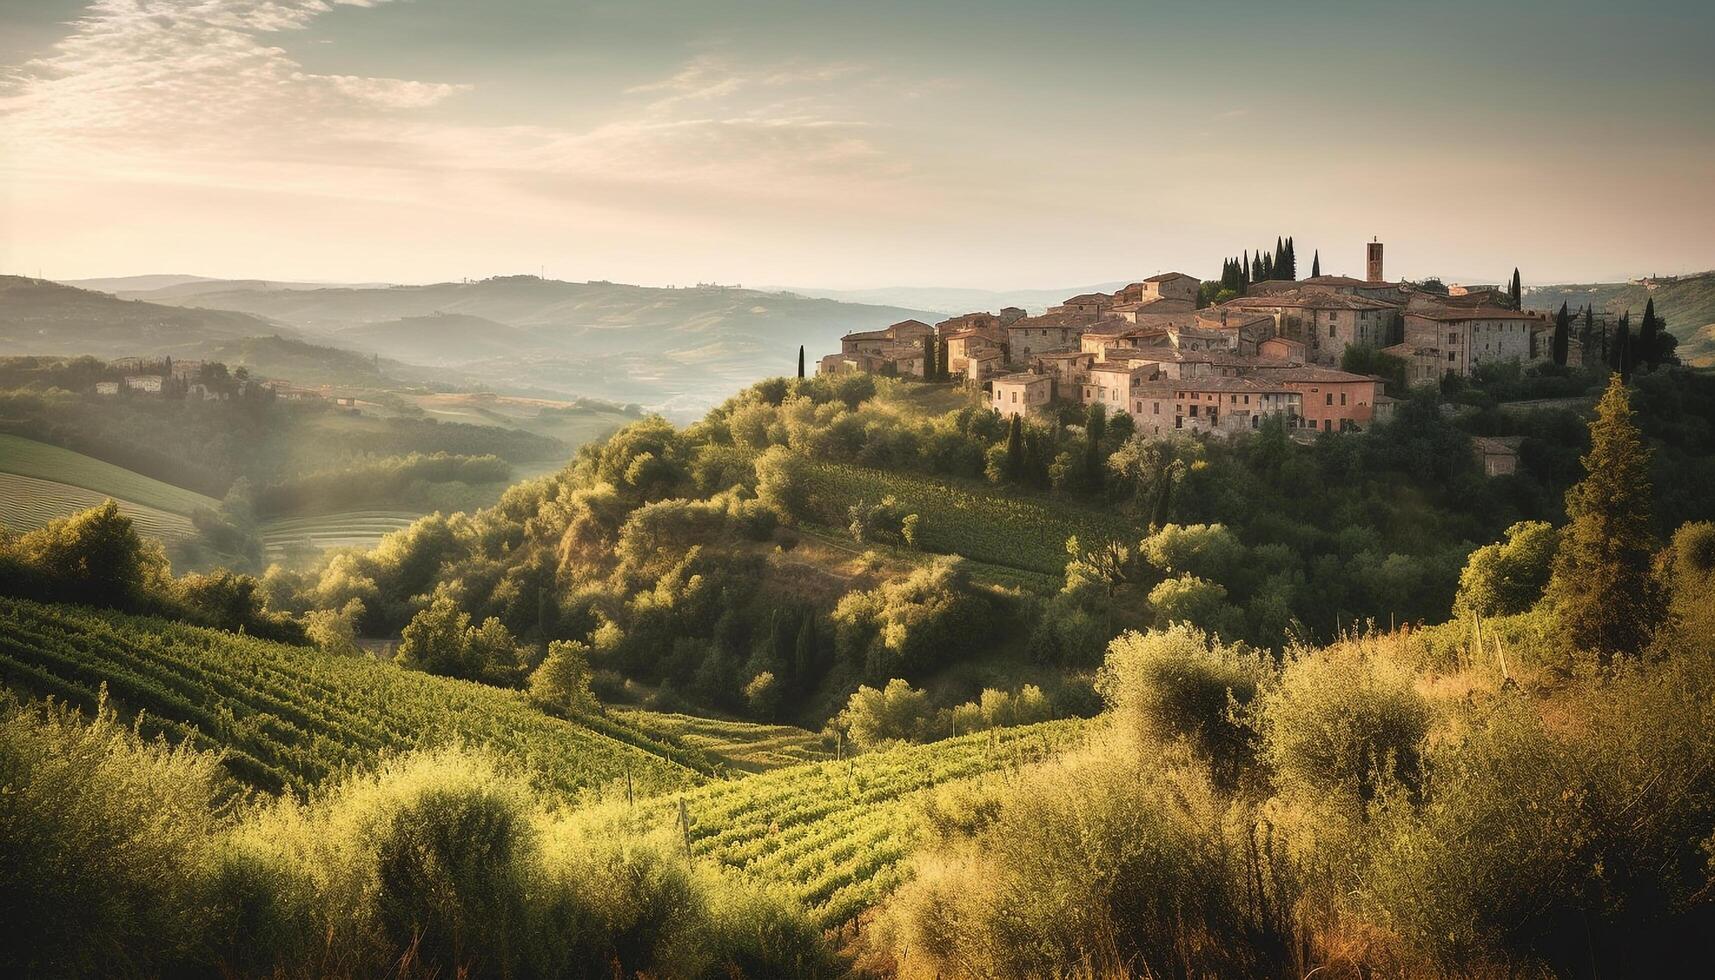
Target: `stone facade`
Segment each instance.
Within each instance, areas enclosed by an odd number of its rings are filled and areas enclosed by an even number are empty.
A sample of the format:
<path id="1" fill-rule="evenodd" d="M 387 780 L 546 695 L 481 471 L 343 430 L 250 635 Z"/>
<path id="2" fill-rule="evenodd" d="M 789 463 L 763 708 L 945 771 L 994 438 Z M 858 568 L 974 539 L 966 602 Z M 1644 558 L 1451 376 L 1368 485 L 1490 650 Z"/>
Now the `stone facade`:
<path id="1" fill-rule="evenodd" d="M 1433 352 L 1441 374 L 1452 373 L 1466 377 L 1482 364 L 1509 361 L 1527 362 L 1540 356 L 1533 337 L 1544 321 L 1539 315 L 1530 312 L 1488 308 L 1463 310 L 1448 309 L 1405 313 L 1404 344 L 1415 351 Z"/>
<path id="2" fill-rule="evenodd" d="M 994 410 L 1004 417 L 1029 414 L 1033 411 L 1048 405 L 1052 398 L 1053 380 L 1048 376 L 1029 373 L 1015 373 L 994 378 L 991 384 L 990 403 Z"/>

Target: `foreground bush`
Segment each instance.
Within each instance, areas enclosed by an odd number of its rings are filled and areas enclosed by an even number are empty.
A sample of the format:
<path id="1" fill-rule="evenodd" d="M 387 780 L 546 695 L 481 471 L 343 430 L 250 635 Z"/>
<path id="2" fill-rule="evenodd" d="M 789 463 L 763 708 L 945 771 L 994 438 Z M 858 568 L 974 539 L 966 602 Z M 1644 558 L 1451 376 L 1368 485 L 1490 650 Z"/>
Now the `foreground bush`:
<path id="1" fill-rule="evenodd" d="M 1293 918 L 1295 888 L 1261 830 L 1191 765 L 1145 762 L 1112 743 L 1039 770 L 1001 796 L 997 813 L 983 821 L 975 835 L 921 860 L 916 879 L 902 889 L 890 912 L 889 929 L 906 977 L 1141 976 L 1301 976 Z"/>
<path id="2" fill-rule="evenodd" d="M 1165 630 L 1126 634 L 1113 641 L 1099 677 L 1099 689 L 1122 729 L 1156 745 L 1182 740 L 1202 759 L 1208 762 L 1218 779 L 1228 783 L 1238 778 L 1254 756 L 1254 735 L 1243 714 L 1272 674 L 1268 659 L 1239 645 L 1228 645 L 1191 626 L 1177 625 Z"/>
<path id="3" fill-rule="evenodd" d="M 38 709 L 9 704 L 0 706 L 0 975 L 48 977 L 160 972 L 187 957 L 197 941 L 196 924 L 187 911 L 195 906 L 197 877 L 212 839 L 220 771 L 215 757 L 145 741 L 103 709 L 92 722 L 60 707 Z"/>
<path id="4" fill-rule="evenodd" d="M 217 756 L 146 743 L 107 715 L 89 724 L 70 712 L 7 709 L 0 728 L 0 973 L 8 976 L 211 975 L 270 977 L 607 977 L 640 973 L 664 977 L 827 976 L 836 971 L 820 932 L 794 904 L 686 861 L 668 843 L 591 837 L 548 815 L 527 787 L 484 754 L 455 748 L 397 758 L 376 773 L 353 776 L 307 802 L 281 800 L 238 814 L 218 807 Z"/>

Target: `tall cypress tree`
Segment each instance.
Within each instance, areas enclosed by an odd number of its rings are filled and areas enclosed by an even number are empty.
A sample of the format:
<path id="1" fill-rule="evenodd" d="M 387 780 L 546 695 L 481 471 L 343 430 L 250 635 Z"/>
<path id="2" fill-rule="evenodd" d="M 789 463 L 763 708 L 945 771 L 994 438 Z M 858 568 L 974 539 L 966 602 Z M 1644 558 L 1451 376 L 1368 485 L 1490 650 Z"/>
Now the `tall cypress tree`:
<path id="1" fill-rule="evenodd" d="M 1312 278 L 1320 277 L 1321 273 L 1319 261 L 1319 250 L 1315 250 L 1313 254 L 1313 263 L 1311 273 Z"/>
<path id="2" fill-rule="evenodd" d="M 1292 237 L 1288 235 L 1285 242 L 1284 272 L 1281 278 L 1291 281 L 1297 280 L 1295 250 Z"/>
<path id="3" fill-rule="evenodd" d="M 1099 491 L 1103 485 L 1103 457 L 1101 444 L 1106 428 L 1106 414 L 1104 406 L 1099 403 L 1093 403 L 1088 408 L 1086 418 L 1086 451 L 1084 465 L 1084 481 L 1087 488 L 1092 491 Z"/>
<path id="4" fill-rule="evenodd" d="M 806 370 L 805 359 L 805 347 L 801 344 L 798 352 L 797 377 L 801 379 L 806 377 L 805 368 Z"/>
<path id="5" fill-rule="evenodd" d="M 1261 266 L 1260 280 L 1272 280 L 1276 278 L 1273 256 L 1268 253 L 1264 253 Z"/>
<path id="6" fill-rule="evenodd" d="M 1024 453 L 1021 415 L 1012 415 L 1009 426 L 1004 474 L 1009 481 L 1021 482 L 1024 475 Z"/>
<path id="7" fill-rule="evenodd" d="M 1547 597 L 1560 618 L 1560 626 L 1579 649 L 1597 652 L 1603 658 L 1641 651 L 1663 619 L 1665 599 L 1650 569 L 1656 545 L 1651 529 L 1651 488 L 1648 477 L 1649 453 L 1634 422 L 1628 392 L 1620 376 L 1613 374 L 1590 425 L 1591 451 L 1581 459 L 1588 476 L 1565 495 L 1568 519 L 1555 560 Z"/>
<path id="8" fill-rule="evenodd" d="M 1522 309 L 1522 290 L 1519 270 L 1515 267 L 1509 286 L 1509 295 L 1512 309 L 1517 310 Z"/>
<path id="9" fill-rule="evenodd" d="M 1555 325 L 1552 342 L 1552 357 L 1555 364 L 1561 366 L 1565 366 L 1567 362 L 1571 319 L 1567 305 L 1565 301 L 1556 316 Z"/>
<path id="10" fill-rule="evenodd" d="M 795 678 L 800 691 L 808 692 L 819 679 L 821 665 L 818 649 L 814 609 L 804 609 L 796 639 L 793 658 Z"/>
<path id="11" fill-rule="evenodd" d="M 1613 371 L 1618 373 L 1622 381 L 1629 381 L 1632 364 L 1632 343 L 1629 325 L 1629 311 L 1621 316 L 1609 354 L 1609 364 Z"/>
<path id="12" fill-rule="evenodd" d="M 1260 278 L 1255 274 L 1260 272 L 1260 260 L 1253 262 L 1247 249 L 1241 257 L 1242 269 L 1244 270 L 1246 286 Z"/>
<path id="13" fill-rule="evenodd" d="M 1658 349 L 1659 342 L 1660 322 L 1656 315 L 1652 296 L 1648 299 L 1638 337 L 1637 346 L 1638 351 L 1637 362 L 1639 366 L 1644 366 L 1651 371 L 1659 366 L 1660 361 Z"/>
<path id="14" fill-rule="evenodd" d="M 1593 367 L 1595 363 L 1594 353 L 1597 349 L 1597 341 L 1592 304 L 1587 304 L 1583 311 L 1583 322 L 1580 339 L 1581 367 Z"/>

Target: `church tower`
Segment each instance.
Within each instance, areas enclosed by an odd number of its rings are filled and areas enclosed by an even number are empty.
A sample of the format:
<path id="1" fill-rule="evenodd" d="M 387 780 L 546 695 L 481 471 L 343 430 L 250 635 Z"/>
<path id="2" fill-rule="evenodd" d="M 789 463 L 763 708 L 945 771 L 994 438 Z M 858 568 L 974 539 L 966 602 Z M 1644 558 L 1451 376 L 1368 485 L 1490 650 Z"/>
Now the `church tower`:
<path id="1" fill-rule="evenodd" d="M 1373 239 L 1371 243 L 1366 243 L 1366 279 L 1371 282 L 1386 282 L 1383 271 L 1383 244 Z"/>

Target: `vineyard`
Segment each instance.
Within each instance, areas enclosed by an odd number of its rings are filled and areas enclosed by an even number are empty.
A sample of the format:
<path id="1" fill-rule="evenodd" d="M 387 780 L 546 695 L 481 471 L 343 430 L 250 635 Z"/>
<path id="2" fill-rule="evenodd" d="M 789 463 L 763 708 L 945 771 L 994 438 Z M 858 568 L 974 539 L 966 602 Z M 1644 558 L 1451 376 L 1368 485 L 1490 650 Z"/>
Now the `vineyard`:
<path id="1" fill-rule="evenodd" d="M 1123 517 L 1065 500 L 1054 500 L 998 489 L 979 482 L 890 472 L 846 464 L 811 462 L 811 497 L 824 512 L 841 513 L 852 504 L 893 496 L 904 510 L 920 515 L 918 545 L 928 551 L 959 555 L 986 564 L 1059 577 L 1067 560 L 1065 542 L 1073 534 L 1087 542 L 1141 536 Z"/>
<path id="2" fill-rule="evenodd" d="M 614 803 L 585 814 L 598 831 L 631 834 L 670 833 L 688 842 L 692 853 L 782 889 L 802 903 L 824 927 L 832 928 L 849 921 L 900 884 L 909 872 L 904 862 L 921 836 L 919 802 L 924 792 L 938 785 L 1015 769 L 1044 759 L 1080 741 L 1091 723 L 1077 719 L 983 732 L 942 741 L 780 769 L 641 801 L 629 807 Z"/>
<path id="3" fill-rule="evenodd" d="M 490 747 L 544 790 L 569 799 L 631 780 L 638 791 L 655 792 L 697 784 L 703 777 L 688 765 L 706 764 L 704 757 L 611 719 L 594 718 L 587 727 L 541 714 L 515 692 L 410 671 L 364 656 L 344 656 L 164 621 L 0 598 L 0 680 L 12 688 L 92 708 L 103 685 L 118 708 L 141 717 L 143 731 L 226 751 L 226 767 L 240 782 L 266 790 L 303 792 L 342 770 L 372 765 L 382 754 L 455 742 Z"/>
<path id="4" fill-rule="evenodd" d="M 66 449 L 6 434 L 0 434 L 0 472 L 49 481 L 92 492 L 97 503 L 109 496 L 133 505 L 179 515 L 189 515 L 200 508 L 218 508 L 219 502 L 213 498 L 151 478 L 116 465 Z"/>
<path id="5" fill-rule="evenodd" d="M 101 505 L 109 495 L 58 482 L 10 473 L 0 473 L 0 525 L 15 532 L 25 532 L 37 529 L 52 521 Z M 120 510 L 134 521 L 140 534 L 173 541 L 194 534 L 193 524 L 185 516 L 124 500 L 117 500 Z"/>
<path id="6" fill-rule="evenodd" d="M 758 772 L 829 758 L 831 754 L 821 735 L 798 727 L 718 719 L 684 714 L 633 710 L 615 713 L 640 730 L 700 750 L 713 759 L 734 769 L 750 772 Z"/>
<path id="7" fill-rule="evenodd" d="M 263 522 L 259 528 L 268 559 L 277 560 L 294 551 L 319 552 L 327 549 L 353 547 L 368 549 L 375 547 L 383 536 L 407 527 L 422 515 L 406 511 L 355 511 L 305 517 L 284 518 Z"/>

